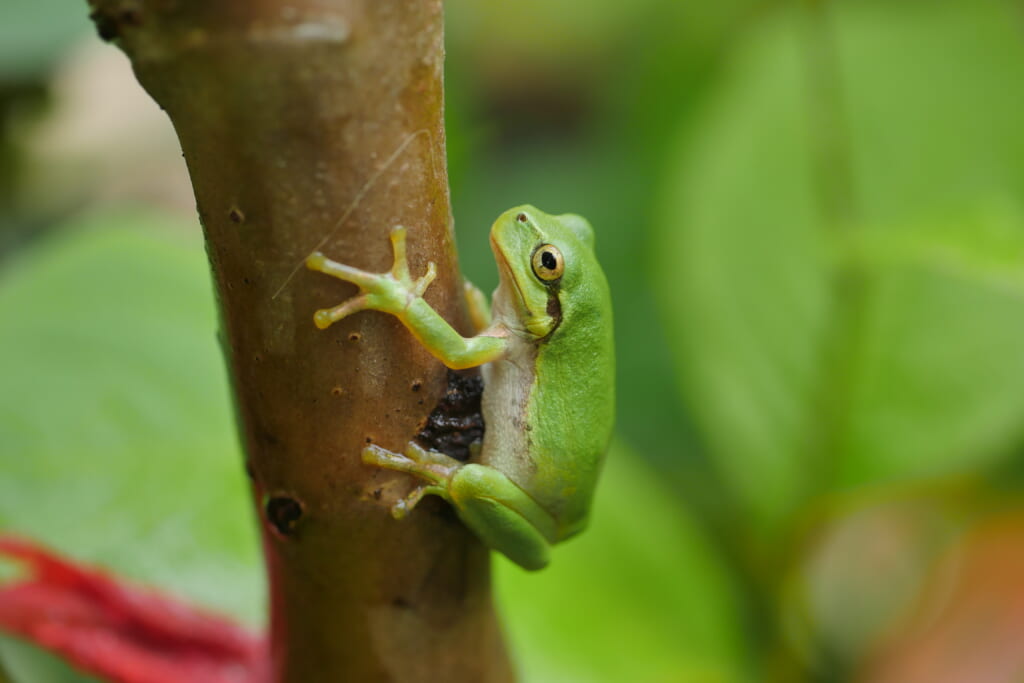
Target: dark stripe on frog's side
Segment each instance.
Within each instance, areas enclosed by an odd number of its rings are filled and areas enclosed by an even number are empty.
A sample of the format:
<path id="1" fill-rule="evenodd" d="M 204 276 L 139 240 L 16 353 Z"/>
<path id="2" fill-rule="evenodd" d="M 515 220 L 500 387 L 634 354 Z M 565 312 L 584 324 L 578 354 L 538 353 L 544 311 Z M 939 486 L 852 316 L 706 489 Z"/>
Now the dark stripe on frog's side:
<path id="1" fill-rule="evenodd" d="M 546 308 L 546 313 L 553 320 L 552 328 L 544 338 L 539 341 L 544 344 L 555 332 L 559 327 L 562 321 L 562 310 L 557 283 L 551 286 Z"/>

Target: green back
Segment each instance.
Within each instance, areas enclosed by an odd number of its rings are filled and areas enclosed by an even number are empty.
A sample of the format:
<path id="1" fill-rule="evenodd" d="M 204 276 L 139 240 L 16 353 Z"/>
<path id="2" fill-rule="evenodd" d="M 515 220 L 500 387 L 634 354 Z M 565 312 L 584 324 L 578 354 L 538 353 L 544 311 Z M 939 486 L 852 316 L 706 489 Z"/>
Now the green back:
<path id="1" fill-rule="evenodd" d="M 561 321 L 553 333 L 539 345 L 536 364 L 537 372 L 528 405 L 530 432 L 527 443 L 536 470 L 529 485 L 531 493 L 558 521 L 562 537 L 572 535 L 585 525 L 592 495 L 612 431 L 614 416 L 614 353 L 611 300 L 606 279 L 593 251 L 592 232 L 589 238 L 579 239 L 580 226 L 559 236 L 556 229 L 549 232 L 549 239 L 565 253 L 567 268 L 557 294 L 561 310 Z M 577 217 L 554 217 L 563 220 Z"/>

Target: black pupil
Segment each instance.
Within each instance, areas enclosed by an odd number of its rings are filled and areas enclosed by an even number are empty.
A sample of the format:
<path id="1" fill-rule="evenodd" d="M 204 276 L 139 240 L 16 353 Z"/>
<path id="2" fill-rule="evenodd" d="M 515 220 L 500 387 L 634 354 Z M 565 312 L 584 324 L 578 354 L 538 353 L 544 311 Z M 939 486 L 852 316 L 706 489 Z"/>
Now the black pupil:
<path id="1" fill-rule="evenodd" d="M 542 253 L 541 259 L 541 263 L 544 268 L 550 270 L 554 270 L 557 265 L 557 261 L 554 255 L 550 251 L 546 251 Z"/>

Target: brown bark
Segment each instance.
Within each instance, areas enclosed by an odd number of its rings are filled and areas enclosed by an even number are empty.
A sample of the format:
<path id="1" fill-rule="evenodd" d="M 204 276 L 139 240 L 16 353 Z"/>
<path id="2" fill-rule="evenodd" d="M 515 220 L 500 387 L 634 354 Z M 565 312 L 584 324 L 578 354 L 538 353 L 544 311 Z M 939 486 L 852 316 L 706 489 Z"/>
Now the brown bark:
<path id="1" fill-rule="evenodd" d="M 397 223 L 408 226 L 410 266 L 416 277 L 434 260 L 440 274 L 425 296 L 448 320 L 464 320 L 452 238 L 442 115 L 442 17 L 440 0 L 90 0 L 98 30 L 128 53 L 141 84 L 168 113 L 180 139 L 194 187 L 221 308 L 223 336 L 262 534 L 270 586 L 270 638 L 275 681 L 503 681 L 512 679 L 490 596 L 488 553 L 438 500 L 428 499 L 401 523 L 391 518 L 387 508 L 414 484 L 408 477 L 362 466 L 359 449 L 369 440 L 398 451 L 417 432 L 446 388 L 446 372 L 391 316 L 362 312 L 322 332 L 313 327 L 315 309 L 335 305 L 354 293 L 354 287 L 300 267 L 307 254 L 319 248 L 333 259 L 378 272 L 390 267 L 389 229 Z"/>

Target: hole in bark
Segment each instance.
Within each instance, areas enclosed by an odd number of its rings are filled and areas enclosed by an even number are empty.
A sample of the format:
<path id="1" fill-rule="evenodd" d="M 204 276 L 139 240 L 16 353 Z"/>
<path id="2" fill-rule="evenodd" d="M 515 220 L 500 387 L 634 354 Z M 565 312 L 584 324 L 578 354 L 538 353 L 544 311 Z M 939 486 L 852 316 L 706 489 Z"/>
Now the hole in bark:
<path id="1" fill-rule="evenodd" d="M 482 380 L 478 373 L 468 374 L 448 371 L 448 386 L 445 394 L 428 417 L 427 424 L 417 433 L 417 438 L 425 447 L 442 452 L 461 461 L 467 461 L 470 457 L 470 445 L 483 440 L 484 426 L 481 412 Z"/>
<path id="2" fill-rule="evenodd" d="M 297 500 L 287 496 L 276 496 L 270 498 L 265 505 L 266 517 L 277 532 L 283 536 L 289 536 L 293 534 L 303 514 L 303 505 Z"/>
<path id="3" fill-rule="evenodd" d="M 228 216 L 231 221 L 239 224 L 245 222 L 245 216 L 243 212 L 237 207 L 232 206 L 228 213 Z"/>

